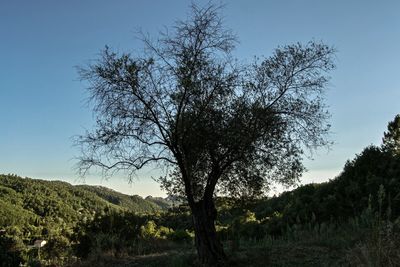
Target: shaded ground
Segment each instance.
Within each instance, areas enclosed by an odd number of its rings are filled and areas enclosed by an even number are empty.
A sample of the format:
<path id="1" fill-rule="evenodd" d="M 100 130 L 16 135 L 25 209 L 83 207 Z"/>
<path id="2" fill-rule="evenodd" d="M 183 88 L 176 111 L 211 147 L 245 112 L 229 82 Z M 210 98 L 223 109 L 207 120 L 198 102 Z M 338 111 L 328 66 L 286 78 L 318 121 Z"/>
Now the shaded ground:
<path id="1" fill-rule="evenodd" d="M 159 267 L 163 267 L 196 266 L 196 256 L 194 251 L 187 250 L 183 251 L 172 250 L 168 251 L 138 256 L 128 256 L 117 258 L 110 255 L 102 255 L 96 258 L 91 258 L 74 266 L 79 267 L 87 267 L 91 266 L 104 267 L 131 267 L 138 266 Z"/>
<path id="2" fill-rule="evenodd" d="M 278 267 L 289 266 L 293 267 L 308 266 L 342 266 L 340 257 L 340 253 L 335 252 L 328 248 L 316 246 L 298 246 L 286 245 L 284 246 L 278 246 L 271 248 L 250 248 L 241 250 L 236 253 L 231 255 L 230 259 L 232 260 L 233 266 L 258 266 L 274 266 Z"/>
<path id="3" fill-rule="evenodd" d="M 227 253 L 230 260 L 229 266 L 244 266 L 248 267 L 269 266 L 281 267 L 320 266 L 341 266 L 345 265 L 343 259 L 344 252 L 330 247 L 317 245 L 310 245 L 298 243 L 287 243 L 282 245 L 266 246 L 250 246 L 241 248 L 234 252 L 228 251 Z M 100 258 L 91 260 L 81 264 L 79 266 L 103 266 L 131 267 L 136 266 L 163 267 L 200 266 L 196 259 L 196 254 L 194 250 L 187 249 L 183 251 L 173 250 L 164 252 L 132 257 L 124 257 L 119 259 L 109 256 L 104 255 Z"/>

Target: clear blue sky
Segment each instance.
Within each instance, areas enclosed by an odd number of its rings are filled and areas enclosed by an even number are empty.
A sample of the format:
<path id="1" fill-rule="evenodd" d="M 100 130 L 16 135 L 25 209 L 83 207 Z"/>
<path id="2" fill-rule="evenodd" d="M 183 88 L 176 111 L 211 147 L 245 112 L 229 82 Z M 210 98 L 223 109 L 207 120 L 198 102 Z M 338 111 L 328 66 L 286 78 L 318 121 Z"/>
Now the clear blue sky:
<path id="1" fill-rule="evenodd" d="M 169 26 L 177 19 L 187 18 L 189 1 L 142 0 L 134 1 L 77 1 L 36 1 L 2 0 L 0 7 L 0 173 L 11 173 L 35 178 L 58 179 L 77 184 L 73 158 L 80 152 L 72 146 L 71 137 L 82 133 L 94 123 L 91 111 L 84 105 L 85 91 L 74 66 L 85 64 L 91 59 L 95 59 L 100 49 L 107 45 L 119 51 L 140 51 L 141 45 L 134 37 L 134 31 L 140 28 L 154 36 L 165 26 Z M 336 1 L 304 0 L 281 1 L 248 0 L 244 1 L 228 1 L 223 13 L 227 27 L 232 28 L 240 40 L 236 53 L 239 58 L 248 59 L 255 55 L 269 56 L 275 47 L 299 41 L 320 40 L 337 48 L 337 68 L 332 74 L 332 80 L 326 98 L 332 114 L 332 138 L 336 143 L 329 152 L 322 150 L 315 154 L 313 161 L 304 161 L 309 170 L 303 177 L 303 183 L 326 181 L 339 173 L 345 162 L 369 144 L 380 144 L 382 135 L 388 122 L 400 111 L 400 1 Z M 130 186 L 123 177 L 115 177 L 106 182 L 95 176 L 86 178 L 87 184 L 101 184 L 129 194 L 150 195 L 164 195 L 150 178 L 151 172 L 140 173 L 140 179 Z M 194 1 L 202 4 L 206 1 Z"/>

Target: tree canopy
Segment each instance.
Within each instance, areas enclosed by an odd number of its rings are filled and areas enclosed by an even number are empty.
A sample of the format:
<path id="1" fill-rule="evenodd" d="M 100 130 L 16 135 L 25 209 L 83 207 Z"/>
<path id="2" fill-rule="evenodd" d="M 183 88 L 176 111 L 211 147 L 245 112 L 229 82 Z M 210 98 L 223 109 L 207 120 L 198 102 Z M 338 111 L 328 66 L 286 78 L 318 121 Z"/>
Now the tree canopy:
<path id="1" fill-rule="evenodd" d="M 334 68 L 332 60 L 333 49 L 321 43 L 310 42 L 304 45 L 299 43 L 278 48 L 270 58 L 260 59 L 246 66 L 232 59 L 231 52 L 237 42 L 233 34 L 223 28 L 216 9 L 212 6 L 207 8 L 194 7 L 192 20 L 177 23 L 175 35 L 163 35 L 157 44 L 153 44 L 147 39 L 143 40 L 148 53 L 137 56 L 126 54 L 119 55 L 106 48 L 101 57 L 96 63 L 80 70 L 81 77 L 91 82 L 89 89 L 97 117 L 97 128 L 80 139 L 84 153 L 81 162 L 81 170 L 85 171 L 92 166 L 99 166 L 107 170 L 127 170 L 132 173 L 148 164 L 161 161 L 165 164 L 177 168 L 168 185 L 182 186 L 186 183 L 195 198 L 203 196 L 207 183 L 215 184 L 211 171 L 221 173 L 219 185 L 233 194 L 241 186 L 258 188 L 269 178 L 290 184 L 304 171 L 300 161 L 304 147 L 311 148 L 327 144 L 326 135 L 330 126 L 325 122 L 329 116 L 323 103 L 322 92 L 328 80 L 324 73 Z M 184 181 L 188 175 L 192 181 Z"/>
<path id="2" fill-rule="evenodd" d="M 384 133 L 383 141 L 383 145 L 382 147 L 385 151 L 389 151 L 393 153 L 394 154 L 400 155 L 400 114 L 399 114 L 395 116 L 394 120 L 389 122 L 387 128 L 387 132 Z"/>

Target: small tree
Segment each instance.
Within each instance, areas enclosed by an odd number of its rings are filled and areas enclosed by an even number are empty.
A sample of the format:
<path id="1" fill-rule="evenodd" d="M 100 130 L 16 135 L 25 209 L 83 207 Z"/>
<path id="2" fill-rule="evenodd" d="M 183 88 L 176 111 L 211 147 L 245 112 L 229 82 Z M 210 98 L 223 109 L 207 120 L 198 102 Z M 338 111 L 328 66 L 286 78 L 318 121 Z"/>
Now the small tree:
<path id="1" fill-rule="evenodd" d="M 154 43 L 143 37 L 145 52 L 137 57 L 127 54 L 118 55 L 106 48 L 98 61 L 80 70 L 81 77 L 90 82 L 89 91 L 97 118 L 97 128 L 80 137 L 79 142 L 82 146 L 80 169 L 83 174 L 93 166 L 101 167 L 105 172 L 126 171 L 131 175 L 145 166 L 153 163 L 166 167 L 166 175 L 160 178 L 161 185 L 171 192 L 184 195 L 192 212 L 195 232 L 195 242 L 200 260 L 206 265 L 219 265 L 227 260 L 222 247 L 217 238 L 214 222 L 217 214 L 214 204 L 215 192 L 236 195 L 244 192 L 248 195 L 260 194 L 272 180 L 288 185 L 295 183 L 304 169 L 301 161 L 304 149 L 311 149 L 328 144 L 326 137 L 329 127 L 326 121 L 329 117 L 323 102 L 323 91 L 328 80 L 326 73 L 334 67 L 332 60 L 333 49 L 321 43 L 311 42 L 305 45 L 299 43 L 278 48 L 270 58 L 258 59 L 250 64 L 243 64 L 233 58 L 231 53 L 236 43 L 235 36 L 223 27 L 217 8 L 212 5 L 202 8 L 193 5 L 190 20 L 177 22 L 171 33 L 163 33 L 158 41 Z"/>
<path id="2" fill-rule="evenodd" d="M 394 120 L 388 123 L 387 132 L 384 132 L 383 143 L 382 147 L 384 151 L 390 152 L 394 154 L 395 155 L 400 155 L 400 114 L 399 114 L 395 116 Z"/>

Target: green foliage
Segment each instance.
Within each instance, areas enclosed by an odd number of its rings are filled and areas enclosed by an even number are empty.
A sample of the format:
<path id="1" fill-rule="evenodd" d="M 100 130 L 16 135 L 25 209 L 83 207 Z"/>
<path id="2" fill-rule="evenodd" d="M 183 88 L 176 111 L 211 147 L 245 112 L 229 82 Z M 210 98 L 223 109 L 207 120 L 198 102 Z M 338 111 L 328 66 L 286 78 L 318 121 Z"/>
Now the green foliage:
<path id="1" fill-rule="evenodd" d="M 180 206 L 172 208 L 169 209 L 168 212 L 162 214 L 162 216 L 156 216 L 158 217 L 152 216 L 152 217 L 158 225 L 162 225 L 173 229 L 192 229 L 193 225 L 192 224 L 192 218 L 191 213 L 187 205 L 180 205 Z"/>
<path id="2" fill-rule="evenodd" d="M 365 240 L 359 242 L 353 247 L 346 252 L 346 259 L 351 266 L 400 266 L 400 218 L 394 221 L 384 220 L 383 221 L 380 215 L 376 216 L 372 226 L 368 232 L 367 232 Z"/>
<path id="3" fill-rule="evenodd" d="M 41 260 L 57 265 L 63 265 L 74 253 L 72 247 L 77 240 L 77 235 L 84 235 L 84 233 L 77 234 L 74 230 L 84 224 L 109 213 L 122 213 L 126 211 L 143 213 L 161 211 L 162 208 L 150 199 L 146 200 L 138 196 L 128 196 L 103 187 L 79 186 L 73 186 L 67 183 L 58 181 L 49 181 L 19 177 L 15 175 L 0 175 L 0 230 L 4 230 L 9 238 L 7 242 L 3 244 L 3 264 L 15 265 L 9 261 L 17 260 L 32 263 L 37 260 L 37 255 L 31 247 L 36 239 L 44 239 L 48 242 L 42 250 Z M 121 229 L 128 229 L 125 233 L 135 232 L 129 227 L 133 224 L 126 223 L 128 220 L 135 221 L 129 216 L 125 216 L 123 221 L 114 220 L 117 222 L 103 221 L 102 229 L 111 229 L 115 226 Z M 19 246 L 10 246 L 11 239 Z M 84 250 L 85 240 L 82 245 L 78 244 Z M 112 236 L 116 241 L 120 236 Z M 164 228 L 162 232 L 167 232 Z"/>
<path id="4" fill-rule="evenodd" d="M 48 181 L 36 179 L 22 178 L 15 175 L 0 175 L 0 206 L 8 210 L 14 207 L 16 215 L 6 217 L 21 219 L 32 217 L 33 220 L 38 217 L 58 218 L 67 223 L 72 223 L 80 220 L 85 217 L 93 217 L 94 213 L 101 212 L 106 209 L 121 210 L 128 210 L 134 212 L 156 212 L 162 208 L 150 200 L 146 200 L 138 196 L 128 196 L 103 187 L 91 186 L 73 186 L 65 182 L 55 181 Z M 0 222 L 0 227 L 10 223 Z"/>
<path id="5" fill-rule="evenodd" d="M 164 210 L 168 210 L 167 209 L 172 207 L 172 204 L 173 202 L 167 199 L 162 198 L 160 197 L 156 197 L 148 196 L 144 199 L 153 203 L 154 203 L 160 207 Z"/>
<path id="6" fill-rule="evenodd" d="M 147 239 L 158 238 L 159 236 L 157 229 L 156 230 L 157 226 L 154 222 L 155 221 L 150 220 L 140 227 L 140 236 L 145 239 Z"/>
<path id="7" fill-rule="evenodd" d="M 117 254 L 122 247 L 127 247 L 139 239 L 141 232 L 141 226 L 145 224 L 146 219 L 138 215 L 131 213 L 107 211 L 102 214 L 96 214 L 93 220 L 78 225 L 75 229 L 75 234 L 74 238 L 77 243 L 76 252 L 79 257 L 87 257 L 92 251 L 100 251 L 111 250 Z"/>
<path id="8" fill-rule="evenodd" d="M 388 123 L 387 132 L 384 133 L 383 141 L 383 145 L 382 146 L 384 150 L 394 154 L 395 155 L 399 155 L 400 157 L 400 114 L 399 114 L 395 116 L 394 120 Z"/>
<path id="9" fill-rule="evenodd" d="M 187 230 L 188 229 L 182 230 L 183 229 L 178 229 L 178 230 L 170 232 L 167 236 L 169 239 L 175 242 L 182 243 L 190 243 L 192 242 L 194 237 L 194 233 Z"/>
<path id="10" fill-rule="evenodd" d="M 145 223 L 147 224 L 142 225 L 140 229 L 140 236 L 144 239 L 150 240 L 153 239 L 164 239 L 168 238 L 175 233 L 173 229 L 163 226 L 157 226 L 155 222 L 152 220 L 150 220 Z"/>
<path id="11" fill-rule="evenodd" d="M 45 259 L 47 259 L 53 263 L 53 264 L 63 266 L 67 263 L 69 258 L 73 256 L 73 251 L 71 246 L 71 242 L 68 238 L 63 235 L 55 235 L 51 237 L 50 237 L 46 245 L 42 248 L 41 249 L 41 257 Z"/>
<path id="12" fill-rule="evenodd" d="M 353 160 L 347 162 L 342 173 L 334 179 L 325 183 L 304 185 L 292 191 L 283 193 L 277 197 L 264 199 L 248 204 L 246 208 L 252 210 L 261 224 L 265 224 L 267 233 L 273 235 L 281 235 L 288 225 L 310 223 L 341 222 L 360 215 L 370 204 L 374 212 L 382 213 L 387 217 L 397 218 L 400 214 L 400 159 L 376 147 L 372 146 L 367 148 Z M 238 216 L 245 216 L 236 205 L 228 211 L 221 212 L 222 219 L 227 222 Z"/>
<path id="13" fill-rule="evenodd" d="M 131 196 L 120 193 L 108 188 L 100 186 L 95 186 L 81 185 L 77 187 L 79 187 L 94 193 L 101 198 L 111 203 L 122 207 L 135 212 L 144 212 L 142 213 L 151 212 L 155 212 L 168 207 L 168 202 L 164 203 L 160 207 L 152 198 L 148 198 L 144 199 L 142 197 L 135 195 Z"/>
<path id="14" fill-rule="evenodd" d="M 23 257 L 21 251 L 22 249 L 23 251 L 23 245 L 20 241 L 8 236 L 0 236 L 0 266 L 18 266 L 20 262 L 23 262 Z"/>

